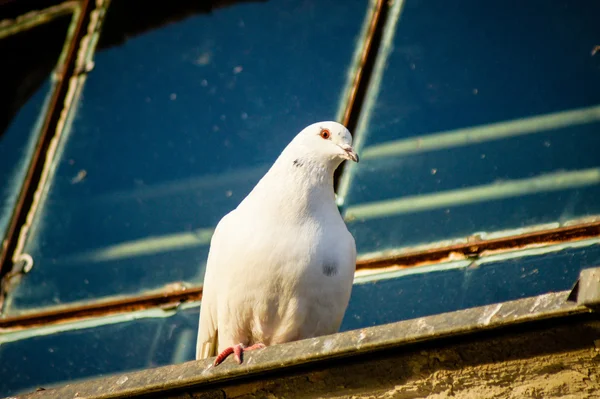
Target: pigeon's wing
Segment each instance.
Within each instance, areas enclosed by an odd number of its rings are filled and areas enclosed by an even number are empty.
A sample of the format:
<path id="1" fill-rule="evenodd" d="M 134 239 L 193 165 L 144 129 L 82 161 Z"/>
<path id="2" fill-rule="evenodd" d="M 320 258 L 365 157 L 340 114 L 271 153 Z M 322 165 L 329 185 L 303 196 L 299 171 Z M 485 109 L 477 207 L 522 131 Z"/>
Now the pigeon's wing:
<path id="1" fill-rule="evenodd" d="M 215 355 L 218 346 L 217 303 L 216 291 L 211 281 L 215 282 L 214 273 L 211 273 L 215 268 L 214 264 L 209 257 L 204 280 L 200 314 L 196 351 L 196 360 L 204 359 Z M 211 249 L 212 252 L 212 244 Z"/>
<path id="2" fill-rule="evenodd" d="M 222 219 L 218 224 L 212 236 L 203 285 L 203 289 L 196 350 L 196 360 L 203 359 L 216 355 L 218 344 L 218 319 L 217 315 L 218 305 L 218 292 L 219 276 L 227 266 L 221 261 L 226 253 L 230 234 L 235 233 L 228 228 L 232 224 L 227 222 L 232 216 L 233 211 Z"/>

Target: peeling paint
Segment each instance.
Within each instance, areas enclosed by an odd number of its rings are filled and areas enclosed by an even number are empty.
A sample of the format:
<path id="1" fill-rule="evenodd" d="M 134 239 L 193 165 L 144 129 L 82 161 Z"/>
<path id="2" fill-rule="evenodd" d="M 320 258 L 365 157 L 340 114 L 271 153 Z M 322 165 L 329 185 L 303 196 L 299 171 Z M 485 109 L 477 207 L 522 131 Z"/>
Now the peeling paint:
<path id="1" fill-rule="evenodd" d="M 116 382 L 117 385 L 121 385 L 128 381 L 129 378 L 126 376 L 121 376 Z"/>
<path id="2" fill-rule="evenodd" d="M 427 323 L 426 318 L 421 318 L 416 321 L 417 331 L 421 332 L 430 333 L 434 332 L 435 328 Z"/>
<path id="3" fill-rule="evenodd" d="M 363 331 L 361 331 L 358 337 L 357 343 L 361 343 L 367 336 L 365 332 Z"/>
<path id="4" fill-rule="evenodd" d="M 480 318 L 479 323 L 485 325 L 489 325 L 493 317 L 501 310 L 502 306 L 502 304 L 498 304 L 490 308 L 490 310 L 490 312 L 485 314 Z"/>
<path id="5" fill-rule="evenodd" d="M 538 311 L 540 307 L 543 309 L 553 302 L 553 296 L 550 294 L 546 294 L 544 295 L 536 296 L 535 301 L 530 309 L 530 312 L 534 312 Z"/>
<path id="6" fill-rule="evenodd" d="M 331 339 L 328 339 L 323 342 L 322 349 L 325 351 L 329 351 L 334 348 L 335 344 L 335 340 Z"/>
<path id="7" fill-rule="evenodd" d="M 65 331 L 81 330 L 95 327 L 121 323 L 146 318 L 161 318 L 173 316 L 176 312 L 175 310 L 163 310 L 159 308 L 150 309 L 125 313 L 114 315 L 92 318 L 84 320 L 80 320 L 59 324 L 29 328 L 21 330 L 10 330 L 0 329 L 0 345 L 9 342 L 26 339 L 34 337 L 49 335 Z"/>

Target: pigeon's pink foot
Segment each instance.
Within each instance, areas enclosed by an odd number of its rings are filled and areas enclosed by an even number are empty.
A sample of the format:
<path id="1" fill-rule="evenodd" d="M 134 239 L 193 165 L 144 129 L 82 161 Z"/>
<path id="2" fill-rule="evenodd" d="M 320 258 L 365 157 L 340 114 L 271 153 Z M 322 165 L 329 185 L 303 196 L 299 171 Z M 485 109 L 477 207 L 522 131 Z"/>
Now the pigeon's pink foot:
<path id="1" fill-rule="evenodd" d="M 223 362 L 227 357 L 233 353 L 236 360 L 238 364 L 242 364 L 242 356 L 243 352 L 248 351 L 259 349 L 262 349 L 266 347 L 263 343 L 257 343 L 245 348 L 241 343 L 236 345 L 229 347 L 223 350 L 216 358 L 214 362 L 214 366 L 216 366 Z"/>

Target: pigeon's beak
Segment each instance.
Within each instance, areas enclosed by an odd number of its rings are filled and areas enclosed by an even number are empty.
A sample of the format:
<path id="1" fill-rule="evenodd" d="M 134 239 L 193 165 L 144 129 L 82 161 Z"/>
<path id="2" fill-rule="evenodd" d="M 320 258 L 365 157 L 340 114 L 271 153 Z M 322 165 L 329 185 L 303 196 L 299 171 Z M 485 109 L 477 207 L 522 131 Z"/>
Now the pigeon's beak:
<path id="1" fill-rule="evenodd" d="M 358 163 L 359 161 L 359 157 L 358 155 L 350 145 L 344 144 L 340 146 L 345 153 L 345 158 L 349 160 L 351 160 Z"/>

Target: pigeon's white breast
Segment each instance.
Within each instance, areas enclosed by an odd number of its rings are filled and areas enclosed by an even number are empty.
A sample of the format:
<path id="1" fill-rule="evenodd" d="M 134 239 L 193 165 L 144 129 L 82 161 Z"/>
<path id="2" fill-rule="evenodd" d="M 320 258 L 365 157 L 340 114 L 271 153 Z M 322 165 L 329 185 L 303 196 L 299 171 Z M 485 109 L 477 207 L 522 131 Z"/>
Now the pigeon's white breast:
<path id="1" fill-rule="evenodd" d="M 252 223 L 237 224 L 238 233 L 235 238 L 240 242 L 230 242 L 230 258 L 224 264 L 238 263 L 224 271 L 222 288 L 236 291 L 220 296 L 219 311 L 219 347 L 223 348 L 241 342 L 245 344 L 260 342 L 268 345 L 332 333 L 338 330 L 349 298 L 355 265 L 354 242 L 338 214 L 336 218 L 303 218 L 302 222 L 292 223 L 276 220 L 257 220 Z M 232 214 L 229 223 L 236 223 L 235 214 Z M 259 230 L 254 223 L 262 224 Z"/>

